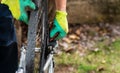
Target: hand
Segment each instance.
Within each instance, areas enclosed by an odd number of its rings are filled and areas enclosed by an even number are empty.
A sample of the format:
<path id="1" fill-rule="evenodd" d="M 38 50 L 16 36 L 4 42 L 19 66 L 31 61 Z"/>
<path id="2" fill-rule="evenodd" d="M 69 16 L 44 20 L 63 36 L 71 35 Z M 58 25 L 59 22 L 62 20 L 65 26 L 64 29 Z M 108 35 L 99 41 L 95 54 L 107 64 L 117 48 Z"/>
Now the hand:
<path id="1" fill-rule="evenodd" d="M 50 38 L 52 38 L 58 33 L 57 37 L 55 37 L 55 40 L 57 40 L 61 39 L 66 36 L 66 35 L 68 32 L 68 26 L 67 17 L 67 13 L 63 11 L 56 11 L 56 15 L 53 23 L 53 26 L 50 32 Z"/>
<path id="2" fill-rule="evenodd" d="M 28 24 L 28 16 L 26 12 L 25 8 L 28 7 L 32 9 L 35 9 L 35 4 L 30 0 L 2 0 L 1 2 L 2 4 L 6 4 L 9 8 L 14 18 L 21 21 L 26 22 L 24 23 Z"/>

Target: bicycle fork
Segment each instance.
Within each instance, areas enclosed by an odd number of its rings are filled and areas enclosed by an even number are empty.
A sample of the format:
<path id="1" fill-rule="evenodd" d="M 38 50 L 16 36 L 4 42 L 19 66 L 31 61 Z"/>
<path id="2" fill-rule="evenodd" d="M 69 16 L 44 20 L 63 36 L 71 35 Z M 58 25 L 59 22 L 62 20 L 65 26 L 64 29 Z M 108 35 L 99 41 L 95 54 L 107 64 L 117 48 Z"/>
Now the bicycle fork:
<path id="1" fill-rule="evenodd" d="M 26 73 L 26 60 L 25 62 L 26 56 L 26 50 L 24 45 L 21 49 L 21 53 L 19 66 L 17 71 L 15 72 L 18 73 Z"/>
<path id="2" fill-rule="evenodd" d="M 48 73 L 54 73 L 54 61 L 53 56 L 54 52 L 52 50 L 51 52 L 48 56 L 48 58 L 46 62 L 44 67 L 43 68 L 44 73 L 48 68 Z"/>
<path id="3" fill-rule="evenodd" d="M 46 62 L 43 68 L 44 73 L 48 68 L 48 73 L 54 73 L 54 58 L 53 57 L 56 52 L 56 48 L 58 47 L 58 42 L 57 41 L 53 41 L 52 43 L 51 41 L 48 47 L 48 48 L 50 51 L 47 58 Z"/>

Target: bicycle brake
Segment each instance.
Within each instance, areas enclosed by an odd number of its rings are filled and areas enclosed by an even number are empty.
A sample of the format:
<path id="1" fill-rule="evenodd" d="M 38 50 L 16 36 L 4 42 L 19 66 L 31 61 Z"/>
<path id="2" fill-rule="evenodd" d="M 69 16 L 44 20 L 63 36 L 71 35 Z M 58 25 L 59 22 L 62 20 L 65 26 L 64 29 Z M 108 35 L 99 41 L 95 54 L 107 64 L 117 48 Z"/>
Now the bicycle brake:
<path id="1" fill-rule="evenodd" d="M 57 53 L 56 49 L 58 46 L 58 41 L 54 40 L 54 41 L 49 42 L 48 48 L 49 48 L 51 52 L 52 50 L 52 53 Z"/>

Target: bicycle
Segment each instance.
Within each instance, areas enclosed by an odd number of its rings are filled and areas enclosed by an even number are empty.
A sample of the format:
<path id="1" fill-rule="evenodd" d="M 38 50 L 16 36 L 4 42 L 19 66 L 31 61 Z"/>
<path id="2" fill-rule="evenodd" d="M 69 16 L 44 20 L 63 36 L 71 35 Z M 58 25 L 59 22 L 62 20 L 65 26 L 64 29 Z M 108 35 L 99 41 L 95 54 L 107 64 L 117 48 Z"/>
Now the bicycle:
<path id="1" fill-rule="evenodd" d="M 37 9 L 36 10 L 31 12 L 29 21 L 28 34 L 28 42 L 27 46 L 23 46 L 21 49 L 21 55 L 19 67 L 17 72 L 16 70 L 16 73 L 33 73 L 34 69 L 34 64 L 35 50 L 37 50 L 37 52 L 40 52 L 40 58 L 39 69 L 39 73 L 54 73 L 54 63 L 53 54 L 55 53 L 55 49 L 56 41 L 50 42 L 49 33 L 48 14 L 47 16 L 48 12 L 48 1 L 46 0 L 34 0 L 35 3 L 37 7 L 36 7 Z M 37 28 L 38 26 L 41 31 L 39 32 L 39 36 L 41 39 L 40 44 L 41 42 L 40 46 L 42 47 L 38 48 L 35 49 L 35 40 L 37 32 Z"/>

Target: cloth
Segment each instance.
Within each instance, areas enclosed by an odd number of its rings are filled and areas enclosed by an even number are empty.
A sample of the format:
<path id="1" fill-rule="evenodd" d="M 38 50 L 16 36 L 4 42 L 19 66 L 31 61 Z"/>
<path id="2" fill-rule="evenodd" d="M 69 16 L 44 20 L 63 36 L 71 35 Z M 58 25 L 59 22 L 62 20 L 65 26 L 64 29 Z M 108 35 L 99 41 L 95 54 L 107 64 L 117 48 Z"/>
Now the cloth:
<path id="1" fill-rule="evenodd" d="M 13 19 L 12 21 L 13 18 L 11 13 L 8 7 L 9 6 L 3 5 L 5 4 L 0 4 L 0 73 L 15 73 L 16 69 L 17 71 L 18 63 L 18 54 L 17 43 L 16 38 L 15 31 L 13 23 Z"/>
<path id="2" fill-rule="evenodd" d="M 17 43 L 13 43 L 8 46 L 0 46 L 0 73 L 15 73 L 18 68 L 18 56 Z"/>
<path id="3" fill-rule="evenodd" d="M 26 22 L 24 23 L 28 24 L 28 16 L 26 11 L 26 7 L 29 7 L 31 9 L 35 9 L 35 4 L 30 0 L 2 0 L 1 2 L 2 4 L 6 4 L 9 8 L 14 18 L 21 21 Z"/>
<path id="4" fill-rule="evenodd" d="M 68 32 L 68 24 L 67 17 L 67 13 L 63 11 L 56 11 L 56 14 L 53 24 L 54 25 L 51 31 L 50 32 L 50 37 L 53 38 L 56 34 L 57 32 L 58 34 L 58 36 L 54 39 L 57 40 L 64 38 L 67 34 Z"/>
<path id="5" fill-rule="evenodd" d="M 3 5 L 5 4 L 0 4 L 0 46 L 7 46 L 14 42 L 16 42 L 16 38 L 15 31 L 13 23 L 13 18 L 11 13 L 8 7 L 9 6 Z"/>

